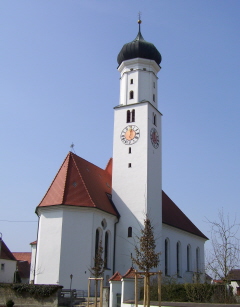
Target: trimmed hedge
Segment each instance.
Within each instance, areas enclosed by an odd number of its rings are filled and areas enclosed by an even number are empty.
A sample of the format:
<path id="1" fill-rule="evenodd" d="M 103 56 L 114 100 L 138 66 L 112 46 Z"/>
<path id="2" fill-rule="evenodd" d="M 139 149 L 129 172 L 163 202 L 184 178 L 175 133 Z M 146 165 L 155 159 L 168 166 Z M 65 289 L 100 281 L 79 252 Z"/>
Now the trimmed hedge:
<path id="1" fill-rule="evenodd" d="M 26 284 L 0 284 L 0 287 L 5 288 L 9 287 L 10 288 L 15 291 L 18 295 L 23 295 L 27 293 L 36 298 L 44 298 L 49 297 L 54 293 L 58 291 L 59 287 L 58 285 L 46 285 Z"/>
<path id="2" fill-rule="evenodd" d="M 205 283 L 203 284 L 188 284 L 190 283 L 182 284 L 178 284 L 172 283 L 174 284 L 161 284 L 161 297 L 162 301 L 188 302 L 207 303 L 235 303 L 236 300 L 232 292 L 232 287 L 225 287 L 225 285 L 213 285 Z M 158 287 L 156 282 L 152 282 L 150 289 L 150 301 L 158 301 Z M 143 287 L 140 294 L 141 298 L 143 298 Z"/>

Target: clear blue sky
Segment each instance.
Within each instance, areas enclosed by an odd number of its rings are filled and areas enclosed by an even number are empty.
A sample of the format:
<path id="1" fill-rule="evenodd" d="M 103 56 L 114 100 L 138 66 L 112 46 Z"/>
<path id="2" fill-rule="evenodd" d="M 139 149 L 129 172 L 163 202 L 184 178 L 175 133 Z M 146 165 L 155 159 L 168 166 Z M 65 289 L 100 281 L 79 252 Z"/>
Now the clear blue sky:
<path id="1" fill-rule="evenodd" d="M 119 102 L 119 76 L 116 58 L 123 44 L 134 39 L 137 34 L 138 11 L 142 12 L 142 33 L 145 40 L 153 42 L 162 55 L 162 69 L 159 74 L 159 109 L 163 114 L 163 189 L 188 217 L 209 237 L 209 226 L 204 219 L 214 220 L 220 208 L 233 217 L 238 216 L 240 193 L 240 83 L 239 51 L 240 47 L 240 0 L 189 0 L 184 1 L 162 0 L 149 1 L 131 0 L 112 1 L 80 0 L 0 0 L 0 138 L 1 142 L 0 159 L 1 180 L 0 185 L 0 230 L 6 243 L 12 251 L 30 251 L 29 243 L 36 239 L 37 221 L 35 210 L 45 193 L 69 150 L 72 142 L 78 155 L 103 168 L 112 155 L 113 109 Z"/>

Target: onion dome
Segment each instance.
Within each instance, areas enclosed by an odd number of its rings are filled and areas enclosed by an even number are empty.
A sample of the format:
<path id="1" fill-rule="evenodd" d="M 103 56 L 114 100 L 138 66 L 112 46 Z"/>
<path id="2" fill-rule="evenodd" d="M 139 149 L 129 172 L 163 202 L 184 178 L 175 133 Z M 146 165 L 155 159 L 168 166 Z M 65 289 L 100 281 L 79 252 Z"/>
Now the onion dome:
<path id="1" fill-rule="evenodd" d="M 140 28 L 141 20 L 138 21 L 139 27 L 139 31 L 136 38 L 133 41 L 128 43 L 123 46 L 119 54 L 118 53 L 117 61 L 119 65 L 124 61 L 136 58 L 141 58 L 153 60 L 159 65 L 160 65 L 162 59 L 161 55 L 157 49 L 152 43 L 145 41 L 141 33 Z"/>

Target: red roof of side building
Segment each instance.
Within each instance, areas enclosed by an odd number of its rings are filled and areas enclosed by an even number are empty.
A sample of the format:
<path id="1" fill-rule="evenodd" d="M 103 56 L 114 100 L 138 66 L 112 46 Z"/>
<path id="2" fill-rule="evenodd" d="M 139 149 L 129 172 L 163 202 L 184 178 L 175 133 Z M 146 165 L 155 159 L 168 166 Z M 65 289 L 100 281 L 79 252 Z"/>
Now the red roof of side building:
<path id="1" fill-rule="evenodd" d="M 116 272 L 115 273 L 109 280 L 110 281 L 121 281 L 122 277 L 122 276 L 118 271 Z"/>
<path id="2" fill-rule="evenodd" d="M 69 152 L 46 194 L 37 208 L 42 207 L 61 205 L 75 206 L 96 208 L 117 216 L 119 215 L 116 209 L 113 205 L 108 196 L 111 195 L 111 159 L 109 162 L 106 169 L 104 170 L 70 152 Z"/>
<path id="3" fill-rule="evenodd" d="M 12 253 L 16 260 L 21 261 L 27 261 L 30 265 L 31 261 L 31 252 L 14 252 Z"/>
<path id="4" fill-rule="evenodd" d="M 10 250 L 9 250 L 7 246 L 4 242 L 3 240 L 0 240 L 1 247 L 0 250 L 0 259 L 13 260 L 17 261 L 16 260 L 14 256 Z"/>
<path id="5" fill-rule="evenodd" d="M 122 277 L 123 278 L 128 278 L 132 279 L 135 278 L 135 270 L 132 266 Z"/>
<path id="6" fill-rule="evenodd" d="M 30 270 L 31 256 L 31 252 L 15 252 L 11 253 L 13 254 L 17 261 L 17 266 L 20 277 L 25 279 L 30 277 Z"/>

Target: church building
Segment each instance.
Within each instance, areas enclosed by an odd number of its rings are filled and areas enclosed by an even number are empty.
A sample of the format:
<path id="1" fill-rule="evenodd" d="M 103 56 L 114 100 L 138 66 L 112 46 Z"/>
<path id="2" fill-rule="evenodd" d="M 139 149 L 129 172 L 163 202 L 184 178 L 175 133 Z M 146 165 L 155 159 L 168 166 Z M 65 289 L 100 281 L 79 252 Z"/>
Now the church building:
<path id="1" fill-rule="evenodd" d="M 164 278 L 174 278 L 176 282 L 193 282 L 196 275 L 204 277 L 204 244 L 207 238 L 162 190 L 162 140 L 161 121 L 162 115 L 158 108 L 158 75 L 162 58 L 160 53 L 154 45 L 144 40 L 140 30 L 141 21 L 139 20 L 139 30 L 135 39 L 123 46 L 118 55 L 117 59 L 120 78 L 120 98 L 119 103 L 114 109 L 113 152 L 113 156 L 108 162 L 104 170 L 71 152 L 67 155 L 44 197 L 36 209 L 39 220 L 37 236 L 37 242 L 33 245 L 31 279 L 35 284 L 59 284 L 68 289 L 72 273 L 72 288 L 86 290 L 88 279 L 91 275 L 89 269 L 94 266 L 95 255 L 101 241 L 103 249 L 104 267 L 104 286 L 109 285 L 109 278 L 117 271 L 123 276 L 133 264 L 130 256 L 135 256 L 135 247 L 146 216 L 151 220 L 156 240 L 156 252 L 160 252 L 160 263 L 157 270 L 161 270 Z"/>

